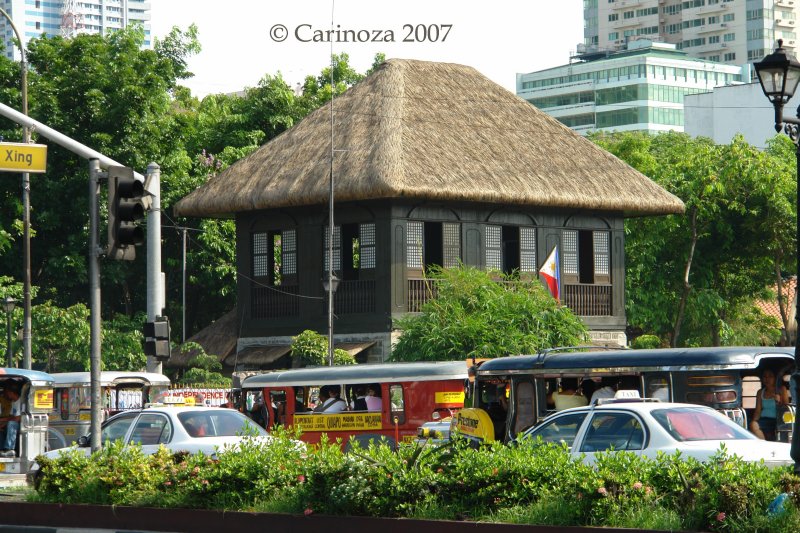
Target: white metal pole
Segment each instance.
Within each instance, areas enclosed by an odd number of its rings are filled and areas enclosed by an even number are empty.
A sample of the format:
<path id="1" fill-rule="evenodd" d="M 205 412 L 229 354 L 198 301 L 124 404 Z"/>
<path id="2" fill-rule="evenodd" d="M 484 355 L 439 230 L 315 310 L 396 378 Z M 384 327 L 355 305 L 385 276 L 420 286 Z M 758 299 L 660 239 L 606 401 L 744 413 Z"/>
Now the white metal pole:
<path id="1" fill-rule="evenodd" d="M 162 316 L 164 307 L 164 283 L 161 271 L 161 228 L 160 205 L 160 166 L 153 162 L 148 165 L 147 172 L 148 191 L 151 195 L 151 206 L 147 214 L 147 322 L 155 322 L 157 316 Z M 153 356 L 147 356 L 147 372 L 162 373 L 162 363 Z"/>

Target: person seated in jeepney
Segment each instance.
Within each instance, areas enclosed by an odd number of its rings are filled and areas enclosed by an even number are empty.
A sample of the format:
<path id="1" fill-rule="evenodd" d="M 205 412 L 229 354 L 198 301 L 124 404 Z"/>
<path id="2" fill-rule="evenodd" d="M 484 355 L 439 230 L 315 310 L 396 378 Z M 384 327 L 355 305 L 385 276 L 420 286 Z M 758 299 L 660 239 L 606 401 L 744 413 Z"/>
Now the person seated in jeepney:
<path id="1" fill-rule="evenodd" d="M 20 397 L 21 385 L 13 381 L 7 381 L 0 396 L 0 457 L 6 458 L 15 457 L 16 440 L 19 432 L 21 406 Z"/>
<path id="2" fill-rule="evenodd" d="M 313 412 L 318 413 L 333 414 L 342 412 L 347 409 L 347 404 L 340 396 L 340 387 L 332 385 L 325 385 L 320 388 L 320 402 L 315 408 Z"/>
<path id="3" fill-rule="evenodd" d="M 353 392 L 355 397 L 351 403 L 350 408 L 353 411 L 366 411 L 368 410 L 366 398 L 366 394 L 367 394 L 365 385 L 357 385 L 353 387 Z"/>
<path id="4" fill-rule="evenodd" d="M 762 440 L 776 441 L 777 418 L 779 410 L 789 404 L 789 394 L 785 387 L 777 385 L 776 371 L 768 368 L 762 371 L 761 378 L 761 387 L 756 395 L 756 405 L 749 428 L 752 433 Z"/>

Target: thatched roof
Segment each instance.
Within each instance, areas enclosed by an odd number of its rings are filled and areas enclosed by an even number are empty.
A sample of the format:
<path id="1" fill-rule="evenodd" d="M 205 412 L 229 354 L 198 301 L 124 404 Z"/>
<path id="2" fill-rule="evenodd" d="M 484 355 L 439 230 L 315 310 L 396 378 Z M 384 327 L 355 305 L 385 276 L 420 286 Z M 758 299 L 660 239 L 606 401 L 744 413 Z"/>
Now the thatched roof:
<path id="1" fill-rule="evenodd" d="M 237 310 L 234 308 L 208 326 L 189 338 L 186 342 L 195 342 L 201 345 L 207 354 L 216 356 L 220 362 L 224 363 L 227 357 L 236 352 L 239 331 L 237 317 Z M 186 368 L 190 360 L 198 354 L 197 350 L 175 350 L 166 364 L 167 367 Z"/>
<path id="2" fill-rule="evenodd" d="M 339 202 L 394 198 L 408 198 L 625 212 L 629 215 L 683 213 L 683 203 L 639 172 L 470 67 L 454 64 L 394 59 L 384 62 L 376 71 L 333 101 L 333 124 L 335 200 Z M 328 198 L 331 146 L 330 103 L 224 171 L 177 203 L 175 213 L 188 216 L 229 216 L 238 212 L 291 206 L 324 205 Z"/>

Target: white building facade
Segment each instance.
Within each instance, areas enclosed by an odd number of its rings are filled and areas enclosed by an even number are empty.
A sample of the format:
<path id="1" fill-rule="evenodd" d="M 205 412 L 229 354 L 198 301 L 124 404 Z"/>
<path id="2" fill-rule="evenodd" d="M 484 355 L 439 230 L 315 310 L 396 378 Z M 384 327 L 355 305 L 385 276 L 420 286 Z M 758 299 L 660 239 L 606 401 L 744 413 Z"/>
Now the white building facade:
<path id="1" fill-rule="evenodd" d="M 640 40 L 629 43 L 626 50 L 600 56 L 594 60 L 577 62 L 533 73 L 517 74 L 516 91 L 518 95 L 579 133 L 585 134 L 594 131 L 645 131 L 653 133 L 672 130 L 684 132 L 684 99 L 687 95 L 710 91 L 715 87 L 741 82 L 743 78 L 749 80 L 748 69 L 689 57 L 673 45 Z"/>
<path id="2" fill-rule="evenodd" d="M 693 136 L 702 136 L 712 138 L 716 144 L 728 144 L 736 134 L 742 134 L 748 143 L 761 149 L 765 148 L 768 140 L 776 135 L 774 127 L 774 108 L 764 95 L 759 82 L 715 88 L 712 92 L 690 95 L 685 98 L 686 117 L 685 122 L 685 132 Z M 784 116 L 795 117 L 800 103 L 800 97 L 796 94 L 784 108 Z"/>
<path id="3" fill-rule="evenodd" d="M 797 34 L 798 18 L 800 14 L 800 0 L 584 0 L 584 42 L 577 51 L 618 50 L 632 40 L 643 38 L 672 43 L 692 56 L 706 60 L 740 65 L 759 60 L 773 50 L 777 39 L 783 39 L 787 49 L 797 56 L 800 45 Z"/>
<path id="4" fill-rule="evenodd" d="M 0 0 L 0 5 L 9 15 L 20 33 L 25 47 L 30 39 L 45 34 L 53 36 L 58 35 L 70 36 L 79 33 L 105 34 L 136 24 L 143 26 L 145 37 L 145 47 L 151 47 L 150 24 L 150 2 L 145 0 Z M 19 50 L 14 44 L 14 34 L 11 26 L 4 17 L 0 17 L 0 34 L 2 38 L 2 53 L 8 58 L 19 59 Z"/>

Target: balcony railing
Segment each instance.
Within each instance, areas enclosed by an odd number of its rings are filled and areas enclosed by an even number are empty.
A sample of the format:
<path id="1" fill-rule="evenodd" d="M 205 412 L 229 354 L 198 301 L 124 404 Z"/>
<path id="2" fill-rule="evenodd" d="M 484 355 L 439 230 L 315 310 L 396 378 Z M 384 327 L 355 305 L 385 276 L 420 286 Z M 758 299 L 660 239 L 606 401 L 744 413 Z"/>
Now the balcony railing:
<path id="1" fill-rule="evenodd" d="M 438 290 L 436 280 L 426 279 L 407 279 L 408 286 L 407 303 L 406 308 L 407 312 L 420 312 L 423 305 L 428 301 L 436 297 Z"/>
<path id="2" fill-rule="evenodd" d="M 299 287 L 296 285 L 279 285 L 272 287 L 255 287 L 252 292 L 251 309 L 251 316 L 255 319 L 274 318 L 295 316 L 299 315 Z"/>
<path id="3" fill-rule="evenodd" d="M 578 316 L 612 316 L 613 312 L 612 299 L 612 284 L 564 284 L 562 302 Z M 424 303 L 437 296 L 437 286 L 435 280 L 427 279 L 407 279 L 408 289 L 406 308 L 407 312 L 420 312 Z M 515 283 L 503 281 L 500 283 Z"/>
<path id="4" fill-rule="evenodd" d="M 375 311 L 375 280 L 344 280 L 339 282 L 338 288 L 334 296 L 334 313 L 338 315 L 360 313 L 371 313 Z M 327 311 L 327 293 L 324 300 L 325 304 L 325 308 Z"/>
<path id="5" fill-rule="evenodd" d="M 612 302 L 612 284 L 563 284 L 563 303 L 573 311 L 577 316 L 611 316 L 613 311 Z"/>

